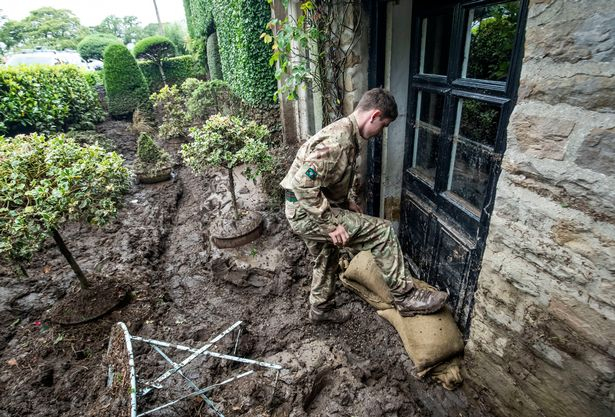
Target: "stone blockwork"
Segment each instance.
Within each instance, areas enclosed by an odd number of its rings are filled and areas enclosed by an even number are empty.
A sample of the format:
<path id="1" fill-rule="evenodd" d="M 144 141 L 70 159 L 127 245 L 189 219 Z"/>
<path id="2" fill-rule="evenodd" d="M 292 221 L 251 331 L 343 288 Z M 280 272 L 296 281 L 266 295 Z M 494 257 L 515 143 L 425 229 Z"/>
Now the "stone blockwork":
<path id="1" fill-rule="evenodd" d="M 518 101 L 509 123 L 508 144 L 497 189 L 497 196 L 477 291 L 470 338 L 466 349 L 468 381 L 465 388 L 491 404 L 503 416 L 615 416 L 615 9 L 613 0 L 535 0 L 530 2 L 524 59 Z"/>

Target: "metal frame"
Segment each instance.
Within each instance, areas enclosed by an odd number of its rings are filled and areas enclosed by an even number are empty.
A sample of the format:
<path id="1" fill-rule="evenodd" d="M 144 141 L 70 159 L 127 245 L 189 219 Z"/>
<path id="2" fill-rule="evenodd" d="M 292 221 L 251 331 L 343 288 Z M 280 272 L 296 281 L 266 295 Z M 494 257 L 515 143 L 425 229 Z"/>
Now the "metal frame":
<path id="1" fill-rule="evenodd" d="M 128 355 L 128 365 L 130 369 L 131 397 L 130 405 L 131 409 L 131 417 L 139 417 L 149 415 L 186 399 L 200 396 L 215 414 L 220 417 L 225 417 L 217 408 L 213 401 L 204 395 L 216 388 L 253 374 L 255 369 L 240 372 L 229 378 L 200 389 L 194 382 L 183 373 L 182 369 L 199 356 L 206 356 L 274 370 L 276 371 L 274 387 L 277 383 L 279 373 L 283 368 L 279 365 L 240 357 L 235 355 L 237 349 L 242 328 L 242 321 L 238 321 L 212 339 L 200 348 L 196 349 L 187 346 L 131 335 L 125 323 L 119 322 L 115 325 L 121 330 Z M 152 347 L 171 367 L 152 381 L 144 381 L 138 387 L 135 363 L 132 346 L 132 341 L 144 343 Z M 193 392 L 175 399 L 167 403 L 138 414 L 137 401 L 154 390 L 164 388 L 162 383 L 176 372 L 185 379 L 187 384 Z M 216 343 L 236 330 L 237 332 L 233 351 L 233 355 L 223 354 L 209 350 Z M 179 363 L 171 359 L 161 348 L 169 348 L 181 351 L 192 353 Z M 114 378 L 114 369 L 110 364 L 108 372 L 107 386 L 112 386 Z M 109 343 L 110 352 L 113 339 Z"/>

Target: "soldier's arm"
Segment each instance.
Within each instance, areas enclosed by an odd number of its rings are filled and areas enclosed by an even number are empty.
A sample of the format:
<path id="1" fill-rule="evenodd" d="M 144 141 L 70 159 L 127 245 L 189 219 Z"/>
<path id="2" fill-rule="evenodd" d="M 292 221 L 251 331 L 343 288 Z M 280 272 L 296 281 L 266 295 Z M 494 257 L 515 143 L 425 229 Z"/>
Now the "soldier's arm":
<path id="1" fill-rule="evenodd" d="M 321 191 L 321 187 L 326 187 L 329 182 L 331 176 L 335 174 L 335 165 L 339 163 L 340 153 L 339 147 L 320 144 L 312 151 L 306 155 L 303 165 L 297 170 L 292 182 L 292 188 L 296 196 L 299 203 L 313 218 L 320 226 L 323 233 L 329 233 L 336 229 L 336 225 L 333 221 L 330 204 Z"/>

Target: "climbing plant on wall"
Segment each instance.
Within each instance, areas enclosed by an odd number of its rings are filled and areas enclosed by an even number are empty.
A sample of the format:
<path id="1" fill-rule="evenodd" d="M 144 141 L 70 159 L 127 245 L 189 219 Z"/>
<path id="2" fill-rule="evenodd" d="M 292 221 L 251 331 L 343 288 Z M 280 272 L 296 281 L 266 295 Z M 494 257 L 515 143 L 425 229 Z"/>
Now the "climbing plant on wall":
<path id="1" fill-rule="evenodd" d="M 200 38 L 205 38 L 214 32 L 217 33 L 223 80 L 228 82 L 234 92 L 249 104 L 266 104 L 273 102 L 273 95 L 276 89 L 276 84 L 273 69 L 268 65 L 269 55 L 268 47 L 261 42 L 259 38 L 270 18 L 270 9 L 266 2 L 259 0 L 184 0 L 190 34 L 193 39 Z"/>

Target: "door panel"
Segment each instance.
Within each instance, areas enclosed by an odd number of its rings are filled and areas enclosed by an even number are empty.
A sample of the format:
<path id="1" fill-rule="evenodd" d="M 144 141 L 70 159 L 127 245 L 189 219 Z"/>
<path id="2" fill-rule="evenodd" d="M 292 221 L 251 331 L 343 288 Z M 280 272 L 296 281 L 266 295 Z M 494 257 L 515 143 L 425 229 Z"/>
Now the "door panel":
<path id="1" fill-rule="evenodd" d="M 506 146 L 506 127 L 515 102 L 521 63 L 523 36 L 527 11 L 527 0 L 503 1 L 473 0 L 436 2 L 425 0 L 414 0 L 413 32 L 408 100 L 408 119 L 401 208 L 400 240 L 408 261 L 418 277 L 439 288 L 448 291 L 457 322 L 468 335 L 474 291 L 478 277 L 502 156 Z"/>

